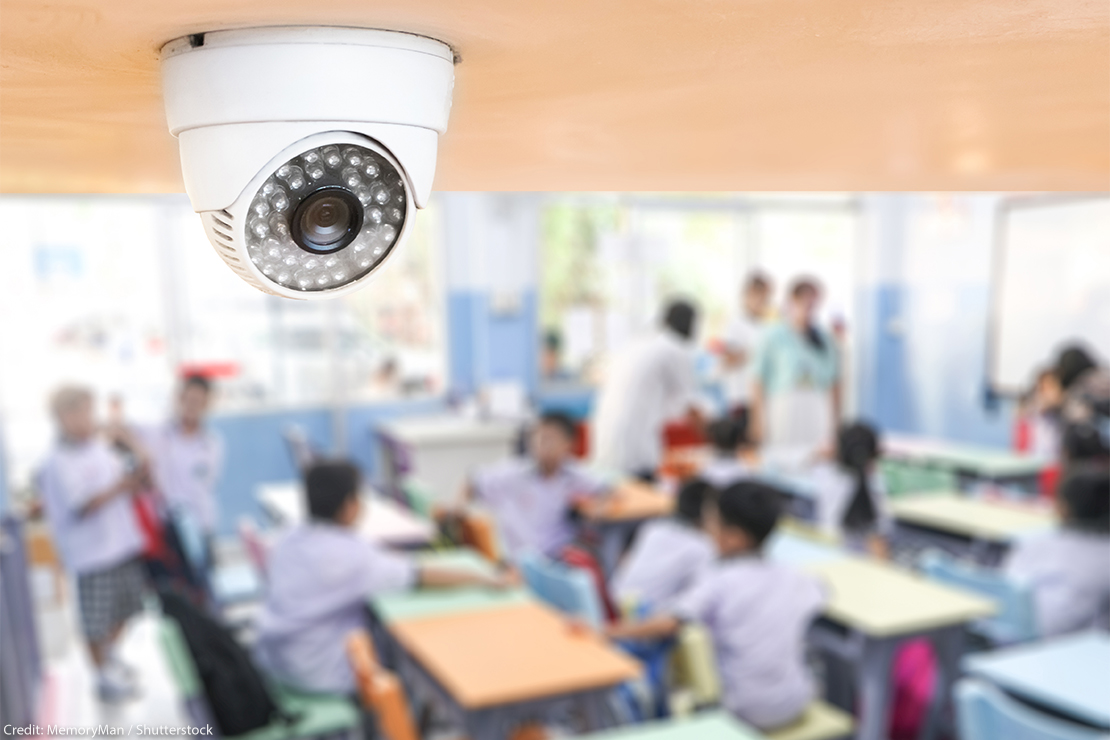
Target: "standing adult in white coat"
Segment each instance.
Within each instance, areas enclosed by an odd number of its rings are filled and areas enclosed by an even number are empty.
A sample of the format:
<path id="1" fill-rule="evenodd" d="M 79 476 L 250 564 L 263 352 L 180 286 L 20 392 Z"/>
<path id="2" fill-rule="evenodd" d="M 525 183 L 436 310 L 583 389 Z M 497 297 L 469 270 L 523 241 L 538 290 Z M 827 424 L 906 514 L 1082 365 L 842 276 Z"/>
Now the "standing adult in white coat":
<path id="1" fill-rule="evenodd" d="M 697 388 L 695 357 L 692 341 L 697 324 L 697 309 L 689 302 L 677 300 L 670 303 L 665 310 L 661 326 L 649 334 L 629 342 L 613 358 L 597 395 L 592 426 L 593 461 L 601 467 L 651 480 L 662 460 L 664 426 L 668 421 L 685 417 L 697 423 L 701 418 L 696 406 Z"/>

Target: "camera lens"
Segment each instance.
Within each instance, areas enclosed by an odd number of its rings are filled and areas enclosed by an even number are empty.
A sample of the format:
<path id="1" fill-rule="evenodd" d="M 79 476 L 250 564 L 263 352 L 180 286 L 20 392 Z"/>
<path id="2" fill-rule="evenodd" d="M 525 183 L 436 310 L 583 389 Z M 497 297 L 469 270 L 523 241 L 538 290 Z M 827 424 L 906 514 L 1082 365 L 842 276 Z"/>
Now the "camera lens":
<path id="1" fill-rule="evenodd" d="M 354 144 L 339 145 L 328 142 L 295 155 L 275 169 L 259 187 L 252 200 L 247 214 L 244 232 L 249 259 L 261 275 L 275 284 L 292 290 L 308 292 L 333 290 L 358 280 L 374 270 L 388 256 L 401 237 L 410 208 L 402 174 L 386 157 L 368 148 Z"/>
<path id="2" fill-rule="evenodd" d="M 316 191 L 305 198 L 297 208 L 292 219 L 292 236 L 297 245 L 310 252 L 326 254 L 343 248 L 353 240 L 361 228 L 363 208 L 356 196 L 348 190 L 337 187 L 328 187 Z"/>

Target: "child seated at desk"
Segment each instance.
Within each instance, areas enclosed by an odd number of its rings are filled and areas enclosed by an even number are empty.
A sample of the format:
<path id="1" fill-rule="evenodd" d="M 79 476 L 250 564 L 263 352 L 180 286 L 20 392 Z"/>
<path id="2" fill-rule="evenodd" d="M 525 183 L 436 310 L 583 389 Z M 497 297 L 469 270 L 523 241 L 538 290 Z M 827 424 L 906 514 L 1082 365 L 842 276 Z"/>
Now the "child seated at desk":
<path id="1" fill-rule="evenodd" d="M 633 545 L 613 577 L 612 592 L 620 605 L 636 604 L 643 614 L 667 610 L 678 595 L 691 585 L 695 580 L 715 559 L 716 554 L 714 542 L 702 528 L 703 510 L 716 492 L 708 482 L 699 479 L 685 481 L 679 491 L 673 518 L 653 520 L 641 526 Z"/>
<path id="2" fill-rule="evenodd" d="M 1087 467 L 1075 466 L 1061 487 L 1057 500 L 1062 526 L 1054 531 L 1019 541 L 1012 550 L 1004 566 L 1007 576 L 1031 584 L 1037 623 L 1042 636 L 1051 636 L 1091 628 L 1110 629 L 1110 476 L 1105 467 Z"/>
<path id="3" fill-rule="evenodd" d="M 711 634 L 723 688 L 723 705 L 741 719 L 766 731 L 794 722 L 814 696 L 814 687 L 805 663 L 805 637 L 810 623 L 825 603 L 825 592 L 816 578 L 762 557 L 762 545 L 776 526 L 780 513 L 780 491 L 756 482 L 741 482 L 722 491 L 714 505 L 706 506 L 706 525 L 717 546 L 719 557 L 667 612 L 643 621 L 612 625 L 606 632 L 612 639 L 641 639 L 660 638 L 675 634 L 685 620 L 703 623 Z"/>
<path id="4" fill-rule="evenodd" d="M 490 578 L 469 572 L 418 566 L 411 557 L 383 549 L 358 535 L 353 528 L 361 513 L 360 472 L 349 462 L 321 462 L 308 469 L 305 481 L 309 521 L 293 529 L 272 548 L 267 565 L 268 591 L 258 622 L 256 657 L 260 665 L 280 682 L 301 690 L 347 694 L 354 691 L 354 681 L 345 652 L 345 641 L 351 633 L 364 628 L 368 600 L 375 595 L 417 587 L 442 587 L 472 585 L 499 587 L 510 584 L 509 577 Z"/>
<path id="5" fill-rule="evenodd" d="M 722 489 L 751 475 L 751 470 L 740 456 L 747 446 L 747 421 L 743 418 L 726 417 L 712 422 L 706 430 L 712 448 L 713 456 L 701 472 L 701 476 L 715 487 Z"/>
<path id="6" fill-rule="evenodd" d="M 893 527 L 884 482 L 877 469 L 880 448 L 878 435 L 874 428 L 865 423 L 857 422 L 842 427 L 838 434 L 834 462 L 818 463 L 813 472 L 813 484 L 816 497 L 816 515 L 818 524 L 826 533 L 843 537 L 849 546 L 859 549 L 867 549 L 878 555 L 884 554 L 886 550 L 884 536 Z"/>
<path id="7" fill-rule="evenodd" d="M 527 552 L 539 552 L 551 557 L 558 557 L 564 547 L 572 542 L 575 536 L 574 511 L 579 504 L 602 493 L 605 488 L 602 482 L 572 462 L 575 425 L 569 417 L 561 413 L 549 412 L 540 417 L 531 434 L 528 457 L 510 460 L 481 469 L 470 479 L 465 494 L 466 499 L 484 505 L 496 520 L 505 554 L 511 560 Z"/>

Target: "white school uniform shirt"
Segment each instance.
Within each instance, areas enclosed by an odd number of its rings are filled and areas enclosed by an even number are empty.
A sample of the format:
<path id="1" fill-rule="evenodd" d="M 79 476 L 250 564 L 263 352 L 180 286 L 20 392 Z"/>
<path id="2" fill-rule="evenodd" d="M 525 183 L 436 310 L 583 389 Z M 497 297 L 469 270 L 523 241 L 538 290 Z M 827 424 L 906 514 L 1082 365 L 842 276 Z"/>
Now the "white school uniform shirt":
<path id="1" fill-rule="evenodd" d="M 731 321 L 722 336 L 722 342 L 731 352 L 742 352 L 746 355 L 745 363 L 738 367 L 723 370 L 721 379 L 724 396 L 729 408 L 749 405 L 752 397 L 753 370 L 762 334 L 761 325 L 746 315 L 740 315 Z"/>
<path id="2" fill-rule="evenodd" d="M 1037 624 L 1042 636 L 1047 637 L 1091 628 L 1110 629 L 1110 535 L 1083 532 L 1061 527 L 1053 532 L 1030 536 L 1015 543 L 1003 567 L 1007 577 L 1031 584 Z"/>
<path id="3" fill-rule="evenodd" d="M 408 589 L 416 585 L 418 570 L 413 560 L 382 548 L 360 537 L 351 529 L 331 524 L 311 522 L 296 527 L 281 539 L 270 552 L 267 563 L 267 594 L 258 622 L 258 636 L 255 652 L 258 663 L 278 681 L 303 690 L 334 693 L 351 693 L 354 689 L 354 681 L 345 652 L 345 642 L 351 633 L 366 628 L 367 601 L 373 596 Z"/>
<path id="4" fill-rule="evenodd" d="M 712 638 L 723 691 L 723 705 L 741 719 L 761 729 L 774 729 L 797 718 L 814 696 L 814 686 L 805 663 L 805 643 L 807 630 L 825 602 L 825 592 L 815 577 L 778 563 L 768 562 L 757 556 L 726 557 L 714 563 L 692 587 L 678 599 L 673 613 L 680 619 L 696 621 L 706 626 Z"/>
<path id="5" fill-rule="evenodd" d="M 811 479 L 815 496 L 817 524 L 821 530 L 831 535 L 838 536 L 843 534 L 843 520 L 856 489 L 855 475 L 834 463 L 827 462 L 816 465 L 812 470 Z M 883 477 L 875 470 L 868 475 L 869 490 L 876 517 L 875 530 L 884 534 L 889 533 L 893 528 L 893 520 Z"/>
<path id="6" fill-rule="evenodd" d="M 666 612 L 672 607 L 676 598 L 690 587 L 705 570 L 710 567 L 716 558 L 716 548 L 710 536 L 692 525 L 673 519 L 660 519 L 646 523 L 640 530 L 630 550 L 614 574 L 611 586 L 614 594 L 621 603 L 632 601 L 644 607 L 649 613 Z"/>
<path id="7" fill-rule="evenodd" d="M 140 430 L 141 439 L 152 459 L 151 463 L 156 484 L 170 506 L 183 509 L 191 515 L 207 533 L 215 532 L 218 524 L 218 509 L 215 490 L 223 464 L 224 454 L 223 440 L 217 433 L 205 427 L 192 434 L 186 434 L 177 422 L 172 421 Z"/>
<path id="8" fill-rule="evenodd" d="M 594 462 L 602 468 L 628 473 L 655 471 L 661 462 L 663 428 L 668 420 L 683 415 L 697 400 L 697 384 L 695 356 L 692 346 L 669 330 L 658 330 L 650 335 L 633 340 L 617 353 L 598 392 L 591 434 Z"/>
<path id="9" fill-rule="evenodd" d="M 602 482 L 578 466 L 567 463 L 550 476 L 543 476 L 531 458 L 509 460 L 480 469 L 472 477 L 472 489 L 476 500 L 487 508 L 496 520 L 505 554 L 512 560 L 528 552 L 539 552 L 553 557 L 574 538 L 575 529 L 569 517 L 570 509 L 576 498 L 594 496 L 605 490 Z"/>
<path id="10" fill-rule="evenodd" d="M 124 494 L 113 498 L 110 502 L 83 516 L 77 514 L 90 500 L 118 482 L 125 472 L 122 458 L 102 440 L 95 439 L 81 443 L 59 442 L 51 452 L 41 472 L 40 483 L 46 515 L 64 563 L 71 572 L 82 574 L 106 569 L 141 555 L 144 545 L 141 531 L 135 516 L 131 496 Z"/>
<path id="11" fill-rule="evenodd" d="M 716 457 L 710 460 L 700 472 L 699 476 L 718 489 L 722 490 L 740 481 L 751 477 L 752 473 L 749 467 L 741 460 L 733 455 L 726 457 Z"/>

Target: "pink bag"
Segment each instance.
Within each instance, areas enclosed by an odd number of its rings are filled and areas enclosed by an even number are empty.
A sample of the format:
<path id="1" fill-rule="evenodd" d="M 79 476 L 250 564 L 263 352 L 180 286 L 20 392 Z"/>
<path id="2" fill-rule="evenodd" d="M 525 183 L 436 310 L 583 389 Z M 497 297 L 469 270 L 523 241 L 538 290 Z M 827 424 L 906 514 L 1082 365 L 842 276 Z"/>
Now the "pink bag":
<path id="1" fill-rule="evenodd" d="M 896 652 L 893 666 L 892 679 L 894 690 L 889 736 L 891 740 L 913 740 L 917 738 L 934 697 L 937 672 L 936 658 L 931 642 L 922 638 L 906 642 Z"/>

